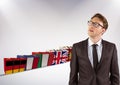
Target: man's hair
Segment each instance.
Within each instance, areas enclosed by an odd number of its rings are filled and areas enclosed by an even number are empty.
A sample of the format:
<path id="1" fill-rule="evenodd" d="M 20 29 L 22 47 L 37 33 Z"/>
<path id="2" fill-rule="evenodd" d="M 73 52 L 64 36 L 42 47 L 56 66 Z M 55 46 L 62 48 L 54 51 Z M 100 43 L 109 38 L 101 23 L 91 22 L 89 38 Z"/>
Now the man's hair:
<path id="1" fill-rule="evenodd" d="M 100 19 L 103 23 L 104 30 L 105 28 L 107 31 L 108 26 L 108 22 L 106 18 L 101 14 L 100 13 L 96 13 L 93 17 L 90 18 L 92 19 L 96 17 Z"/>

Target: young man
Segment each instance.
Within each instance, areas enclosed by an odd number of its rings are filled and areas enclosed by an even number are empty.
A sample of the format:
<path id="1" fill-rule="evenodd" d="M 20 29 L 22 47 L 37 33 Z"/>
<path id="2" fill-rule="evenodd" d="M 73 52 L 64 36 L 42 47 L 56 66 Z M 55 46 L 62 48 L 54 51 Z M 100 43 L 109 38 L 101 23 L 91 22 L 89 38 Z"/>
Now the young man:
<path id="1" fill-rule="evenodd" d="M 73 44 L 72 53 L 72 58 L 70 64 L 70 76 L 69 85 L 119 85 L 119 72 L 118 63 L 117 52 L 115 44 L 104 40 L 102 39 L 102 35 L 104 34 L 108 27 L 108 23 L 106 18 L 102 15 L 99 12 L 92 17 L 90 21 L 88 21 L 88 32 L 89 38 L 83 41 Z"/>

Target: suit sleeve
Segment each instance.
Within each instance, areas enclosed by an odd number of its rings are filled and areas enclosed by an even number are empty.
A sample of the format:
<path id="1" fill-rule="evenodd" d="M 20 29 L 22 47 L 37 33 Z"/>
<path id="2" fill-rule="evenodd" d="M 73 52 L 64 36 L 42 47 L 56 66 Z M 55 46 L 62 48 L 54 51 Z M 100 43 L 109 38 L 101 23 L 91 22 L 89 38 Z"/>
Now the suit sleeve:
<path id="1" fill-rule="evenodd" d="M 111 62 L 111 70 L 110 68 L 111 73 L 110 77 L 111 83 L 111 85 L 119 85 L 119 72 L 118 59 L 116 46 L 114 44 L 113 54 Z"/>
<path id="2" fill-rule="evenodd" d="M 70 63 L 70 72 L 69 85 L 78 85 L 78 61 L 76 60 L 78 60 L 77 57 L 76 51 L 76 47 L 75 46 L 77 45 L 74 44 L 72 48 L 72 57 Z"/>

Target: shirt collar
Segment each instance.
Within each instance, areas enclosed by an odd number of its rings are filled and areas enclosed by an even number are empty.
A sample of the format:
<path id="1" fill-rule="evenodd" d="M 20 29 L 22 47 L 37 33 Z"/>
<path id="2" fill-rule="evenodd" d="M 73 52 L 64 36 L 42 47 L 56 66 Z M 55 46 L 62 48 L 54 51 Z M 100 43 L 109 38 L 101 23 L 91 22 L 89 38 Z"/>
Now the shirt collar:
<path id="1" fill-rule="evenodd" d="M 88 37 L 88 46 L 92 46 L 94 44 Z M 96 43 L 99 47 L 102 43 L 102 39 L 101 39 Z"/>

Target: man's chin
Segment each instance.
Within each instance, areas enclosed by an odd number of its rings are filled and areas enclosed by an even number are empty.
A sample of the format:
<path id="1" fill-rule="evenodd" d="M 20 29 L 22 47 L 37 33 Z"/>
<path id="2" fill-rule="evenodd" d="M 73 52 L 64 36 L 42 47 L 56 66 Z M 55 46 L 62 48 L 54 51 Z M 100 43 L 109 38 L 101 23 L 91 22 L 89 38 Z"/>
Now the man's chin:
<path id="1" fill-rule="evenodd" d="M 95 38 L 95 36 L 93 35 L 89 35 L 90 38 Z"/>
<path id="2" fill-rule="evenodd" d="M 90 37 L 94 37 L 95 36 L 91 33 L 88 33 L 89 38 Z"/>

